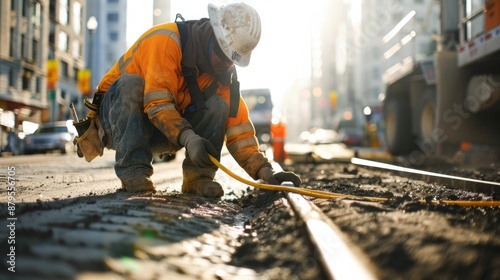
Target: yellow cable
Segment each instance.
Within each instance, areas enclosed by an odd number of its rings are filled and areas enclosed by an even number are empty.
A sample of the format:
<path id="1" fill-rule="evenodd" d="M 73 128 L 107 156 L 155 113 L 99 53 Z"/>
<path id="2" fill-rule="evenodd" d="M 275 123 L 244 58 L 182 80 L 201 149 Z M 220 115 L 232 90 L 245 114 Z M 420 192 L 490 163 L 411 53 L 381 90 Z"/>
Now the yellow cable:
<path id="1" fill-rule="evenodd" d="M 233 178 L 245 184 L 261 189 L 276 191 L 286 191 L 317 198 L 326 199 L 341 198 L 372 201 L 377 202 L 383 202 L 388 200 L 387 198 L 358 196 L 335 193 L 324 191 L 314 190 L 297 187 L 292 187 L 259 183 L 245 179 L 234 173 L 223 165 L 216 159 L 213 156 L 209 155 L 212 162 L 219 168 Z M 434 204 L 440 204 L 464 206 L 480 206 L 484 207 L 493 206 L 500 206 L 500 201 L 461 201 L 443 200 L 441 201 L 430 201 Z M 426 203 L 426 200 L 419 200 L 420 203 Z"/>

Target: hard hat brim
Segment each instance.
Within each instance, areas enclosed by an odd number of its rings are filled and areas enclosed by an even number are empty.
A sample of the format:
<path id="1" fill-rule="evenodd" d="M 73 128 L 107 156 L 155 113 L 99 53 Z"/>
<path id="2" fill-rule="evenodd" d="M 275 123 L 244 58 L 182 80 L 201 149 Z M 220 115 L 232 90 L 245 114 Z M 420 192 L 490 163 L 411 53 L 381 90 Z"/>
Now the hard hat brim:
<path id="1" fill-rule="evenodd" d="M 248 55 L 244 55 L 238 52 L 237 52 L 224 42 L 220 39 L 228 36 L 224 32 L 224 28 L 220 25 L 221 21 L 221 6 L 209 2 L 208 7 L 208 12 L 211 25 L 215 35 L 217 41 L 221 49 L 227 57 L 229 59 L 236 65 L 241 67 L 245 67 L 249 65 L 250 60 L 251 56 L 251 51 Z"/>

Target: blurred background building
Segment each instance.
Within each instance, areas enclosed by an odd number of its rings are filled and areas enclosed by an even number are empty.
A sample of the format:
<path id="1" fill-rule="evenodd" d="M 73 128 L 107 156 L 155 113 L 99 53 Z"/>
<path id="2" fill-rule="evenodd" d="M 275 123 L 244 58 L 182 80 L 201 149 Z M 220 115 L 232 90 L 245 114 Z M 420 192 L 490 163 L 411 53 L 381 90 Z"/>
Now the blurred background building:
<path id="1" fill-rule="evenodd" d="M 92 70 L 91 87 L 93 92 L 102 77 L 108 71 L 127 49 L 126 42 L 127 10 L 127 0 L 86 0 L 87 4 L 87 11 L 86 24 L 91 17 L 95 17 L 98 24 L 96 30 L 91 30 L 87 27 L 87 50 L 86 54 L 87 60 L 87 67 Z"/>
<path id="2" fill-rule="evenodd" d="M 382 77 L 385 65 L 384 54 L 387 50 L 383 38 L 391 29 L 407 15 L 405 11 L 415 10 L 417 16 L 413 18 L 415 30 L 431 35 L 437 33 L 437 4 L 432 0 L 403 0 L 399 1 L 389 0 L 374 1 L 366 0 L 353 0 L 349 1 L 318 1 L 312 11 L 314 24 L 309 34 L 304 35 L 304 40 L 310 40 L 310 54 L 302 54 L 311 56 L 310 77 L 296 82 L 285 95 L 283 115 L 290 124 L 287 128 L 288 141 L 300 141 L 299 135 L 303 131 L 318 127 L 339 130 L 345 127 L 364 130 L 367 118 L 365 112 L 370 112 L 373 119 L 381 126 L 381 103 L 384 97 L 384 83 Z"/>
<path id="3" fill-rule="evenodd" d="M 29 121 L 41 124 L 43 117 L 48 118 L 49 106 L 47 99 L 46 67 L 49 56 L 49 34 L 54 33 L 50 20 L 49 1 L 0 1 L 0 113 L 1 135 L 0 139 L 5 146 L 6 140 L 6 132 L 14 128 L 23 121 Z"/>

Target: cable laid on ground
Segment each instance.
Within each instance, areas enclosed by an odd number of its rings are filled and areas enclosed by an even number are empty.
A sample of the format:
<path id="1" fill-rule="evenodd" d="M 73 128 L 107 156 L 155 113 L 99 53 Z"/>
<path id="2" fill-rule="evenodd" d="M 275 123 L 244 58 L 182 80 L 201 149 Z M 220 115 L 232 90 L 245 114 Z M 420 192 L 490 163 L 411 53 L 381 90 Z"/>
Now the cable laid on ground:
<path id="1" fill-rule="evenodd" d="M 227 168 L 211 155 L 209 155 L 211 161 L 220 169 L 233 178 L 245 184 L 261 189 L 276 191 L 286 191 L 317 198 L 326 199 L 340 198 L 347 199 L 364 200 L 378 202 L 385 202 L 389 198 L 371 197 L 348 195 L 323 191 L 307 189 L 299 187 L 292 187 L 276 185 L 264 184 L 248 180 L 236 174 Z M 481 206 L 483 207 L 500 206 L 500 201 L 466 201 L 440 200 L 442 201 L 432 200 L 431 204 L 440 204 L 464 206 L 470 207 L 471 206 Z M 428 203 L 424 200 L 419 200 L 420 203 Z"/>

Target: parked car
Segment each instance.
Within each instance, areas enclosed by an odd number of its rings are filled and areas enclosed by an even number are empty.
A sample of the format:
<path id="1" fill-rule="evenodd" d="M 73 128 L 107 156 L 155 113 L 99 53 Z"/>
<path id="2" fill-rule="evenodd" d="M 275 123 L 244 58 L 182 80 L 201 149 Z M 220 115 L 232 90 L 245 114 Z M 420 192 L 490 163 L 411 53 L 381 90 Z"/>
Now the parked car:
<path id="1" fill-rule="evenodd" d="M 174 154 L 165 154 L 161 156 L 159 155 L 154 155 L 153 158 L 153 163 L 166 162 L 168 162 L 174 160 L 176 157 L 176 153 L 172 153 Z"/>
<path id="2" fill-rule="evenodd" d="M 350 147 L 363 146 L 365 145 L 365 135 L 364 131 L 360 128 L 359 128 L 345 127 L 347 128 L 343 128 L 338 131 L 341 141 L 341 142 Z"/>
<path id="3" fill-rule="evenodd" d="M 301 143 L 289 143 L 285 144 L 285 150 L 289 159 L 295 162 L 308 162 L 312 163 L 338 161 L 339 162 L 349 162 L 354 155 L 354 151 L 347 146 L 343 141 L 342 136 L 334 130 L 330 129 L 316 128 L 309 129 L 311 130 L 303 131 L 300 135 Z"/>
<path id="4" fill-rule="evenodd" d="M 266 146 L 271 144 L 271 132 L 270 132 L 272 120 L 273 103 L 272 101 L 270 89 L 266 88 L 258 88 L 254 89 L 247 89 L 241 90 L 241 95 L 245 101 L 249 112 L 249 116 L 254 126 L 256 132 L 256 136 L 261 146 L 261 150 L 265 150 Z"/>
<path id="5" fill-rule="evenodd" d="M 62 121 L 42 124 L 33 134 L 26 135 L 23 140 L 22 147 L 24 154 L 42 153 L 50 151 L 59 151 L 63 154 L 70 152 L 76 152 L 76 147 L 73 143 L 73 139 L 77 134 L 76 130 L 71 120 L 67 121 Z"/>
<path id="6" fill-rule="evenodd" d="M 316 145 L 338 143 L 340 142 L 340 138 L 338 133 L 336 131 L 329 129 L 315 128 L 311 129 L 312 130 L 302 132 L 300 136 L 302 140 L 314 145 Z"/>

